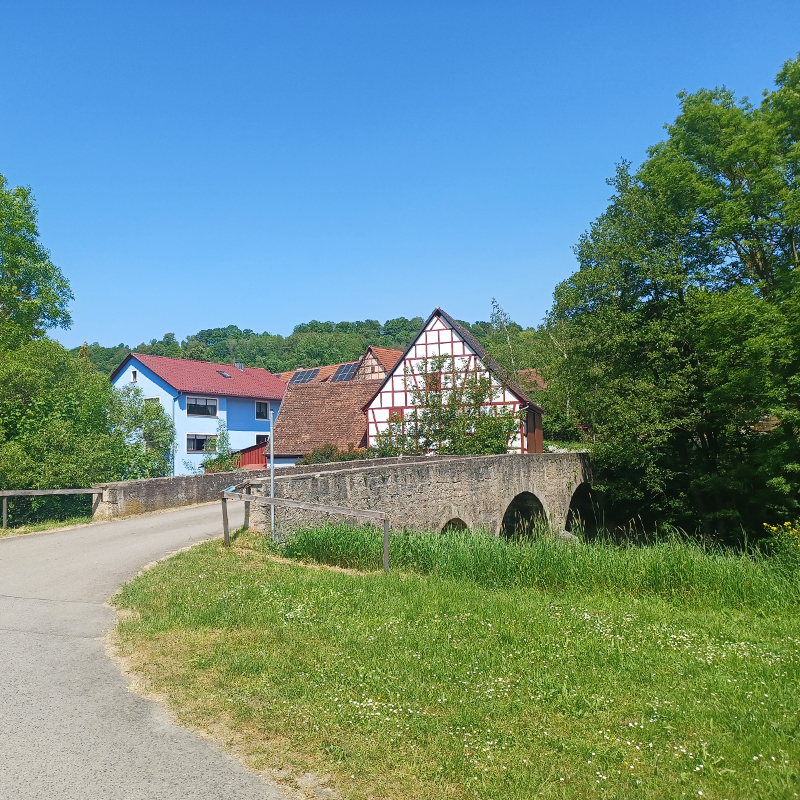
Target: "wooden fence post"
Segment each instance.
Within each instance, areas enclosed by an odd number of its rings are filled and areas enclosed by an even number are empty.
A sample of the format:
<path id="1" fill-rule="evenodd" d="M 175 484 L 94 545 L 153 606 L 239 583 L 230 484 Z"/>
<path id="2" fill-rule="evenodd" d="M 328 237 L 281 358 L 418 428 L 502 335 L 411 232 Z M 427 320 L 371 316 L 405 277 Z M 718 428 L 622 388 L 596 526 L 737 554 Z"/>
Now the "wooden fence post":
<path id="1" fill-rule="evenodd" d="M 222 505 L 223 530 L 224 538 L 224 546 L 229 548 L 230 544 L 229 527 L 227 509 L 227 501 L 224 496 L 221 501 Z"/>
<path id="2" fill-rule="evenodd" d="M 244 520 L 243 527 L 245 530 L 249 530 L 250 502 L 245 501 L 244 516 Z M 249 486 L 245 488 L 245 494 L 251 494 L 251 489 Z"/>
<path id="3" fill-rule="evenodd" d="M 388 574 L 389 570 L 389 540 L 390 534 L 389 521 L 388 518 L 383 521 L 384 538 L 383 547 L 383 558 L 384 572 Z"/>

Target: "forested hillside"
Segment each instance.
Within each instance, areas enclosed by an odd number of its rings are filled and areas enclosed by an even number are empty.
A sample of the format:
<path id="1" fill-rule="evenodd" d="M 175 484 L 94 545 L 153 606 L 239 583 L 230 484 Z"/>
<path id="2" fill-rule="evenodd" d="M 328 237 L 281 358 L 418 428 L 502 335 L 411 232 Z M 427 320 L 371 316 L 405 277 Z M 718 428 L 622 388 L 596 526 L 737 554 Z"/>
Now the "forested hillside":
<path id="1" fill-rule="evenodd" d="M 403 350 L 412 340 L 423 324 L 423 317 L 406 318 L 400 317 L 382 323 L 375 320 L 351 322 L 320 322 L 315 320 L 297 325 L 289 336 L 255 332 L 232 325 L 222 328 L 204 329 L 179 342 L 173 333 L 167 333 L 160 339 L 130 347 L 124 344 L 108 347 L 95 343 L 87 346 L 87 355 L 100 371 L 110 374 L 130 351 L 148 354 L 227 363 L 239 360 L 249 366 L 265 368 L 275 373 L 300 367 L 312 367 L 357 360 L 370 345 Z M 461 323 L 489 348 L 497 351 L 497 358 L 510 367 L 509 351 L 514 357 L 514 365 L 519 369 L 517 354 L 513 349 L 516 343 L 525 366 L 532 366 L 524 356 L 526 348 L 523 342 L 525 331 L 506 317 L 498 307 L 489 322 Z"/>

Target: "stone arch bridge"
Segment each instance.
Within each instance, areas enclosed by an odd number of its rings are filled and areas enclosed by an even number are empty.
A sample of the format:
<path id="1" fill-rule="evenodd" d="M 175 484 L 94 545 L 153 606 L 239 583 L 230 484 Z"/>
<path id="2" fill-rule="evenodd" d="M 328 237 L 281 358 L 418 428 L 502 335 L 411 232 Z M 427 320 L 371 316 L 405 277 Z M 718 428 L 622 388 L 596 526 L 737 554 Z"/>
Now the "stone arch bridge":
<path id="1" fill-rule="evenodd" d="M 486 529 L 495 534 L 510 534 L 523 522 L 538 517 L 546 519 L 555 531 L 568 528 L 572 510 L 585 513 L 590 477 L 589 455 L 578 453 L 558 453 L 385 459 L 311 466 L 286 474 L 276 473 L 275 496 L 326 505 L 357 509 L 372 509 L 387 512 L 392 528 L 441 531 L 446 528 Z M 347 517 L 283 508 L 276 510 L 276 520 L 288 527 L 316 524 L 325 520 L 344 521 Z M 264 531 L 269 529 L 268 507 L 253 504 L 250 525 L 253 530 Z M 261 478 L 250 482 L 254 494 L 269 494 L 269 481 Z"/>

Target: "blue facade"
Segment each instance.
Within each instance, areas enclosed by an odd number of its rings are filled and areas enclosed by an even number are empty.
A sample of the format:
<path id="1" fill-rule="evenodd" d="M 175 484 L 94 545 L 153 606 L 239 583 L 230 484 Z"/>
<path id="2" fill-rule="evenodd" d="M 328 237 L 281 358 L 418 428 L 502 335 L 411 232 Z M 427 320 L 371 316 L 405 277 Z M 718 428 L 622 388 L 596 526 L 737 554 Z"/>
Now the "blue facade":
<path id="1" fill-rule="evenodd" d="M 200 467 L 205 453 L 189 451 L 187 444 L 197 443 L 207 437 L 216 435 L 219 421 L 224 420 L 227 425 L 232 450 L 239 450 L 257 443 L 257 436 L 264 436 L 270 433 L 269 410 L 271 406 L 274 420 L 277 416 L 280 405 L 280 400 L 262 400 L 206 394 L 188 395 L 178 391 L 133 357 L 111 382 L 118 389 L 130 384 L 138 386 L 146 399 L 158 399 L 167 414 L 174 420 L 176 436 L 174 475 L 190 474 L 183 461 L 191 462 L 195 469 Z M 256 402 L 267 403 L 267 419 L 256 419 Z M 193 410 L 214 408 L 214 415 L 189 413 Z"/>

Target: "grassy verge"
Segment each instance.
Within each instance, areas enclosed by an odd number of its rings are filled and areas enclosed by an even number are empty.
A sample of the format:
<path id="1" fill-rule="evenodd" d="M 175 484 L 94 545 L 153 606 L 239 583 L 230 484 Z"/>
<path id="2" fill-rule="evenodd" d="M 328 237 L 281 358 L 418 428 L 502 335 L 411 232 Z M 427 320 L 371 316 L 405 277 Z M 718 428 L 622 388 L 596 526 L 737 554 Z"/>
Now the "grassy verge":
<path id="1" fill-rule="evenodd" d="M 790 798 L 798 791 L 798 696 L 800 623 L 793 597 L 763 609 L 751 603 L 703 602 L 696 598 L 595 590 L 592 582 L 547 590 L 509 586 L 498 590 L 472 580 L 405 572 L 358 574 L 275 561 L 259 538 L 241 534 L 229 552 L 213 541 L 173 557 L 135 579 L 116 597 L 117 606 L 137 612 L 119 625 L 118 645 L 146 686 L 162 695 L 185 723 L 237 741 L 238 749 L 253 766 L 330 776 L 345 798 L 530 798 L 623 797 Z"/>
<path id="2" fill-rule="evenodd" d="M 607 592 L 638 597 L 651 595 L 670 600 L 699 602 L 718 608 L 748 605 L 760 608 L 785 608 L 797 595 L 798 583 L 758 553 L 743 555 L 720 549 L 709 549 L 675 537 L 647 546 L 621 547 L 609 541 L 596 541 L 590 545 L 572 546 L 545 536 L 514 545 L 486 533 L 454 532 L 433 535 L 408 531 L 392 535 L 390 542 L 390 562 L 395 568 L 419 574 L 473 582 L 487 588 L 527 588 L 561 592 L 577 586 L 588 592 Z M 382 566 L 382 533 L 368 526 L 328 525 L 296 531 L 280 552 L 291 558 L 362 570 L 379 570 Z"/>
<path id="3" fill-rule="evenodd" d="M 0 529 L 0 538 L 38 532 L 53 530 L 79 525 L 91 523 L 93 519 L 91 515 L 87 516 L 81 516 L 60 520 L 52 520 L 34 523 L 13 528 Z"/>

